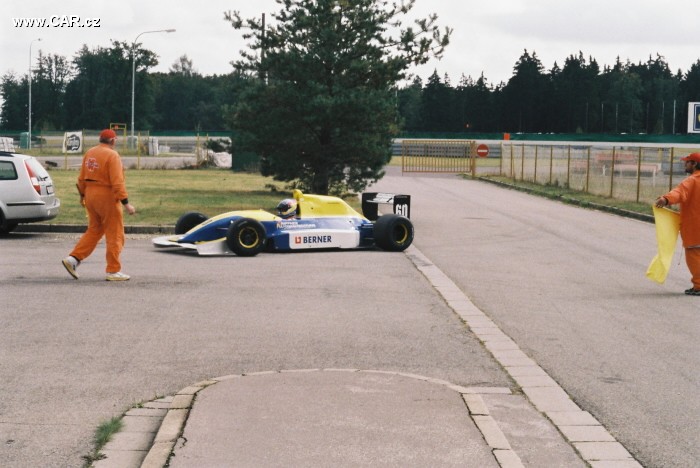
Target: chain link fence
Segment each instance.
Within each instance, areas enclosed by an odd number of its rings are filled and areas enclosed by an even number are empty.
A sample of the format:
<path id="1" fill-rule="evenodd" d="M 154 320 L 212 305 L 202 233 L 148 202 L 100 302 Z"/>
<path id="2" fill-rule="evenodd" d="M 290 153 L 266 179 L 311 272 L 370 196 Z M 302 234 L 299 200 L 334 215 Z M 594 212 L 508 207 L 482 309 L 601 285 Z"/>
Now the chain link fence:
<path id="1" fill-rule="evenodd" d="M 588 145 L 521 143 L 505 143 L 501 143 L 501 154 L 500 175 L 517 180 L 552 186 L 558 186 L 593 194 L 622 200 L 649 203 L 662 193 L 672 188 L 685 177 L 684 166 L 680 158 L 692 152 L 700 151 L 700 146 L 684 145 L 680 147 L 657 145 L 633 146 Z"/>

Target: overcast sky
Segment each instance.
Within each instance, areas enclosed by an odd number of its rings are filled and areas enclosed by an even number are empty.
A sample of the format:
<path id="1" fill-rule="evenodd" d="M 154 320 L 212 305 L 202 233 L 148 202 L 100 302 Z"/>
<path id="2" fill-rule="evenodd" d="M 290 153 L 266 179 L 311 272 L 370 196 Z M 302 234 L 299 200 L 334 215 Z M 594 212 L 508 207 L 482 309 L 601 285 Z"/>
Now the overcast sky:
<path id="1" fill-rule="evenodd" d="M 581 51 L 587 59 L 592 55 L 601 66 L 614 64 L 617 56 L 623 61 L 644 62 L 651 56 L 663 55 L 674 74 L 679 68 L 685 73 L 699 58 L 700 2 L 693 0 L 642 1 L 638 0 L 589 0 L 585 1 L 549 0 L 418 0 L 410 17 L 423 17 L 433 12 L 439 16 L 438 24 L 454 29 L 451 43 L 441 61 L 434 60 L 412 72 L 425 79 L 436 69 L 442 78 L 446 72 L 455 86 L 463 74 L 476 79 L 483 73 L 490 84 L 509 80 L 514 65 L 525 49 L 536 53 L 547 71 L 556 62 L 562 67 L 566 57 Z M 229 73 L 232 69 L 230 63 L 245 46 L 240 33 L 223 20 L 223 11 L 238 10 L 245 17 L 258 17 L 264 12 L 269 16 L 279 8 L 275 0 L 175 0 L 152 2 L 146 0 L 94 1 L 5 0 L 0 3 L 0 75 L 12 71 L 23 76 L 28 71 L 30 43 L 34 64 L 39 48 L 45 54 L 58 54 L 71 58 L 85 43 L 89 48 L 110 46 L 111 39 L 131 43 L 144 31 L 174 28 L 177 32 L 142 35 L 138 41 L 159 56 L 159 65 L 152 70 L 167 72 L 180 56 L 187 55 L 198 72 L 205 75 Z M 66 15 L 99 20 L 99 27 L 16 27 L 12 18 L 33 17 L 50 19 L 55 16 L 58 22 Z M 42 42 L 31 42 L 40 37 Z"/>

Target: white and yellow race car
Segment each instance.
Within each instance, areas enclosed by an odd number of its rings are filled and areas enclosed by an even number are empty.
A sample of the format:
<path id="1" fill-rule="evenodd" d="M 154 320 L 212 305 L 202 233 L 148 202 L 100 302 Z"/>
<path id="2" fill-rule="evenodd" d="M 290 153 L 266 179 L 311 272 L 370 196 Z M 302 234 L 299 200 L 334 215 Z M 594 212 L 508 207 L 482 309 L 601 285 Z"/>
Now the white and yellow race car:
<path id="1" fill-rule="evenodd" d="M 295 189 L 286 206 L 292 205 L 292 214 L 284 213 L 273 214 L 263 210 L 251 210 L 233 211 L 209 218 L 198 212 L 189 212 L 182 215 L 176 223 L 174 235 L 161 236 L 152 240 L 155 247 L 190 249 L 196 250 L 200 255 L 225 255 L 254 256 L 263 251 L 274 252 L 325 249 L 357 249 L 377 247 L 387 251 L 403 251 L 411 245 L 414 237 L 414 229 L 410 219 L 410 196 L 372 192 L 362 194 L 362 215 L 340 198 L 330 196 L 305 194 Z M 393 213 L 379 215 L 378 204 L 392 204 Z"/>

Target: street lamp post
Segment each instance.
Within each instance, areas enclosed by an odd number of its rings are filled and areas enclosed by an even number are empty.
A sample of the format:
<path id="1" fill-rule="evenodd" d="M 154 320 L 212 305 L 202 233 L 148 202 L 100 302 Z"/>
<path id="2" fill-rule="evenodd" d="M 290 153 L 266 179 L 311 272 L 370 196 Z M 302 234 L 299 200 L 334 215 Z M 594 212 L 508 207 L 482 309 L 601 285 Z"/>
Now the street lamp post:
<path id="1" fill-rule="evenodd" d="M 37 38 L 30 42 L 29 51 L 29 57 L 28 80 L 28 136 L 27 149 L 31 149 L 31 142 L 32 120 L 32 114 L 31 110 L 32 104 L 31 92 L 32 84 L 32 48 L 33 42 L 42 40 L 41 38 Z"/>
<path id="2" fill-rule="evenodd" d="M 137 35 L 132 44 L 131 52 L 132 58 L 132 72 L 131 107 L 131 141 L 134 142 L 134 120 L 135 110 L 134 112 L 135 104 L 135 46 L 139 37 L 142 35 L 152 33 L 171 33 L 177 31 L 174 29 L 166 29 L 162 30 L 145 31 Z"/>

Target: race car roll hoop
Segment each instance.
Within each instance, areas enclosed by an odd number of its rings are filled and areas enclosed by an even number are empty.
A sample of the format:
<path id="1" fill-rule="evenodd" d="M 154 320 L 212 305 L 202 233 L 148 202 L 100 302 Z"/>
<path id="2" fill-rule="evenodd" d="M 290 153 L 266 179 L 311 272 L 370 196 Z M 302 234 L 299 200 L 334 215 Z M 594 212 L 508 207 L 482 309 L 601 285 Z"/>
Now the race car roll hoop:
<path id="1" fill-rule="evenodd" d="M 410 219 L 410 195 L 400 194 L 394 194 L 378 192 L 367 192 L 362 194 L 362 210 L 365 217 L 371 221 L 375 221 L 379 218 L 378 207 L 379 204 L 393 204 L 393 213 Z"/>

